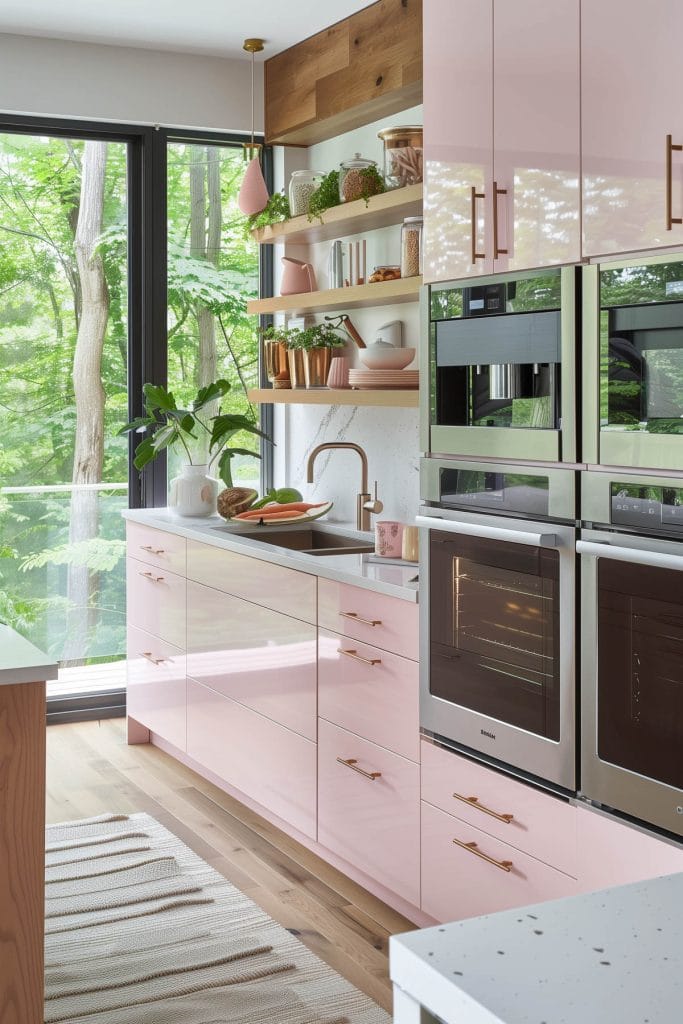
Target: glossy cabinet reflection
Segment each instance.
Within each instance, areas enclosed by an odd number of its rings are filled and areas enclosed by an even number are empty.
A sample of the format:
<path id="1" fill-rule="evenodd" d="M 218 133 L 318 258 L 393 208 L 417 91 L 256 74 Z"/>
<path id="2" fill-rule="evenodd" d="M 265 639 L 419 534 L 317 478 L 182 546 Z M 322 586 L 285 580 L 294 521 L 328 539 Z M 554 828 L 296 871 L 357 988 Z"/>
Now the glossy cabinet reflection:
<path id="1" fill-rule="evenodd" d="M 543 6 L 532 0 L 434 0 L 425 6 L 424 129 L 425 159 L 425 280 L 431 282 L 577 261 L 580 257 L 580 77 L 579 0 L 558 0 Z"/>
<path id="2" fill-rule="evenodd" d="M 683 64 L 679 47 L 683 28 L 683 6 L 679 0 L 660 0 L 647 6 L 632 0 L 582 0 L 582 102 L 583 252 L 585 256 L 633 251 L 662 246 L 680 245 L 683 240 L 683 223 L 674 224 L 667 230 L 668 216 L 683 220 L 683 151 L 667 151 L 667 135 L 671 135 L 673 145 L 683 145 Z M 671 180 L 670 203 L 667 194 L 667 171 Z"/>

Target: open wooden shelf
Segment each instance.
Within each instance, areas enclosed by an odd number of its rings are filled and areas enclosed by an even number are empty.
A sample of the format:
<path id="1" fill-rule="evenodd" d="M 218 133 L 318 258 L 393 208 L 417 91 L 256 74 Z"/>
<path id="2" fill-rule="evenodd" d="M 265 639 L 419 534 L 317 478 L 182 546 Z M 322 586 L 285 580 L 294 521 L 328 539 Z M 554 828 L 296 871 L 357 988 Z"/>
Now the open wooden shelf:
<path id="1" fill-rule="evenodd" d="M 304 313 L 367 307 L 417 301 L 422 283 L 422 276 L 362 285 L 253 300 L 247 302 L 247 314 L 270 314 L 280 312 Z"/>
<path id="2" fill-rule="evenodd" d="M 306 215 L 295 217 L 283 222 L 254 231 L 251 236 L 260 244 L 283 242 L 306 244 L 338 238 L 400 223 L 403 218 L 422 215 L 423 187 L 422 183 L 391 190 L 370 198 L 367 203 L 361 199 L 331 208 L 322 215 L 322 220 L 309 221 Z"/>
<path id="3" fill-rule="evenodd" d="M 414 408 L 418 406 L 419 390 L 374 390 L 328 389 L 255 389 L 248 392 L 249 401 L 255 404 L 290 404 L 375 406 Z"/>

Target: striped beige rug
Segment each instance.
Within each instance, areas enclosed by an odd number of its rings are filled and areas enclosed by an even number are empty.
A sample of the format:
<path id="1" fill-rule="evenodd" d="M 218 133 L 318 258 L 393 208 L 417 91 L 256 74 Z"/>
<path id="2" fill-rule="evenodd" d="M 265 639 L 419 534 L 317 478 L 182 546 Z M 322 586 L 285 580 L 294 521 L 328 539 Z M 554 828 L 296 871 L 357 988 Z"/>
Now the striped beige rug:
<path id="1" fill-rule="evenodd" d="M 47 827 L 46 843 L 46 1024 L 362 1024 L 389 1024 L 389 1015 L 325 964 L 149 815 L 107 815 Z"/>

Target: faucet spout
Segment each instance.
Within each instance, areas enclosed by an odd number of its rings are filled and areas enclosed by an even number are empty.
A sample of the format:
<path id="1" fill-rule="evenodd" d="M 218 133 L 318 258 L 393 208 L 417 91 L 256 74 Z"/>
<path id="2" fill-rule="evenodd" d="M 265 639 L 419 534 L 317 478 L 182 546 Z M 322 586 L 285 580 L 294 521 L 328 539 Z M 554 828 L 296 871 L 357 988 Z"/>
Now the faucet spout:
<path id="1" fill-rule="evenodd" d="M 314 479 L 314 465 L 317 457 L 323 450 L 342 449 L 349 449 L 357 452 L 361 460 L 361 490 L 357 497 L 357 514 L 356 521 L 357 529 L 363 531 L 370 531 L 370 513 L 363 506 L 371 497 L 368 491 L 368 462 L 366 453 L 359 445 L 351 442 L 326 442 L 317 446 L 311 451 L 307 463 L 307 482 L 312 483 Z"/>

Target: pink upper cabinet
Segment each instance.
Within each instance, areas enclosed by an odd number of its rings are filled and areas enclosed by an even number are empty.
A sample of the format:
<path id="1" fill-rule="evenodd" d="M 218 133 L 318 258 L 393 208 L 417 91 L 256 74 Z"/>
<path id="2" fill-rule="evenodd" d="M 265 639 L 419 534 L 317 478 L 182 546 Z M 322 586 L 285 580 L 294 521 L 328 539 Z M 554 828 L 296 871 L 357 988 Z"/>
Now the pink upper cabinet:
<path id="1" fill-rule="evenodd" d="M 643 3 L 632 0 L 582 0 L 582 91 L 583 251 L 586 256 L 634 251 L 661 246 L 680 245 L 683 240 L 683 224 L 674 224 L 667 231 L 667 212 L 674 218 L 683 219 L 683 151 L 667 152 L 667 136 L 671 135 L 673 145 L 683 144 L 683 62 L 681 58 L 681 37 L 683 30 L 683 4 L 678 0 L 658 0 L 654 3 Z M 671 172 L 671 197 L 667 202 L 667 163 Z"/>
<path id="2" fill-rule="evenodd" d="M 493 39 L 493 94 L 494 98 L 493 177 L 499 192 L 490 184 L 493 271 L 515 270 L 579 261 L 580 253 L 580 0 L 554 0 L 546 4 L 533 0 L 494 0 Z M 460 0 L 452 6 L 461 7 Z"/>
<path id="3" fill-rule="evenodd" d="M 448 280 L 491 272 L 491 223 L 484 210 L 492 177 L 492 0 L 429 0 L 424 6 L 424 146 L 425 170 L 424 218 L 425 222 L 424 277 L 426 282 Z"/>

